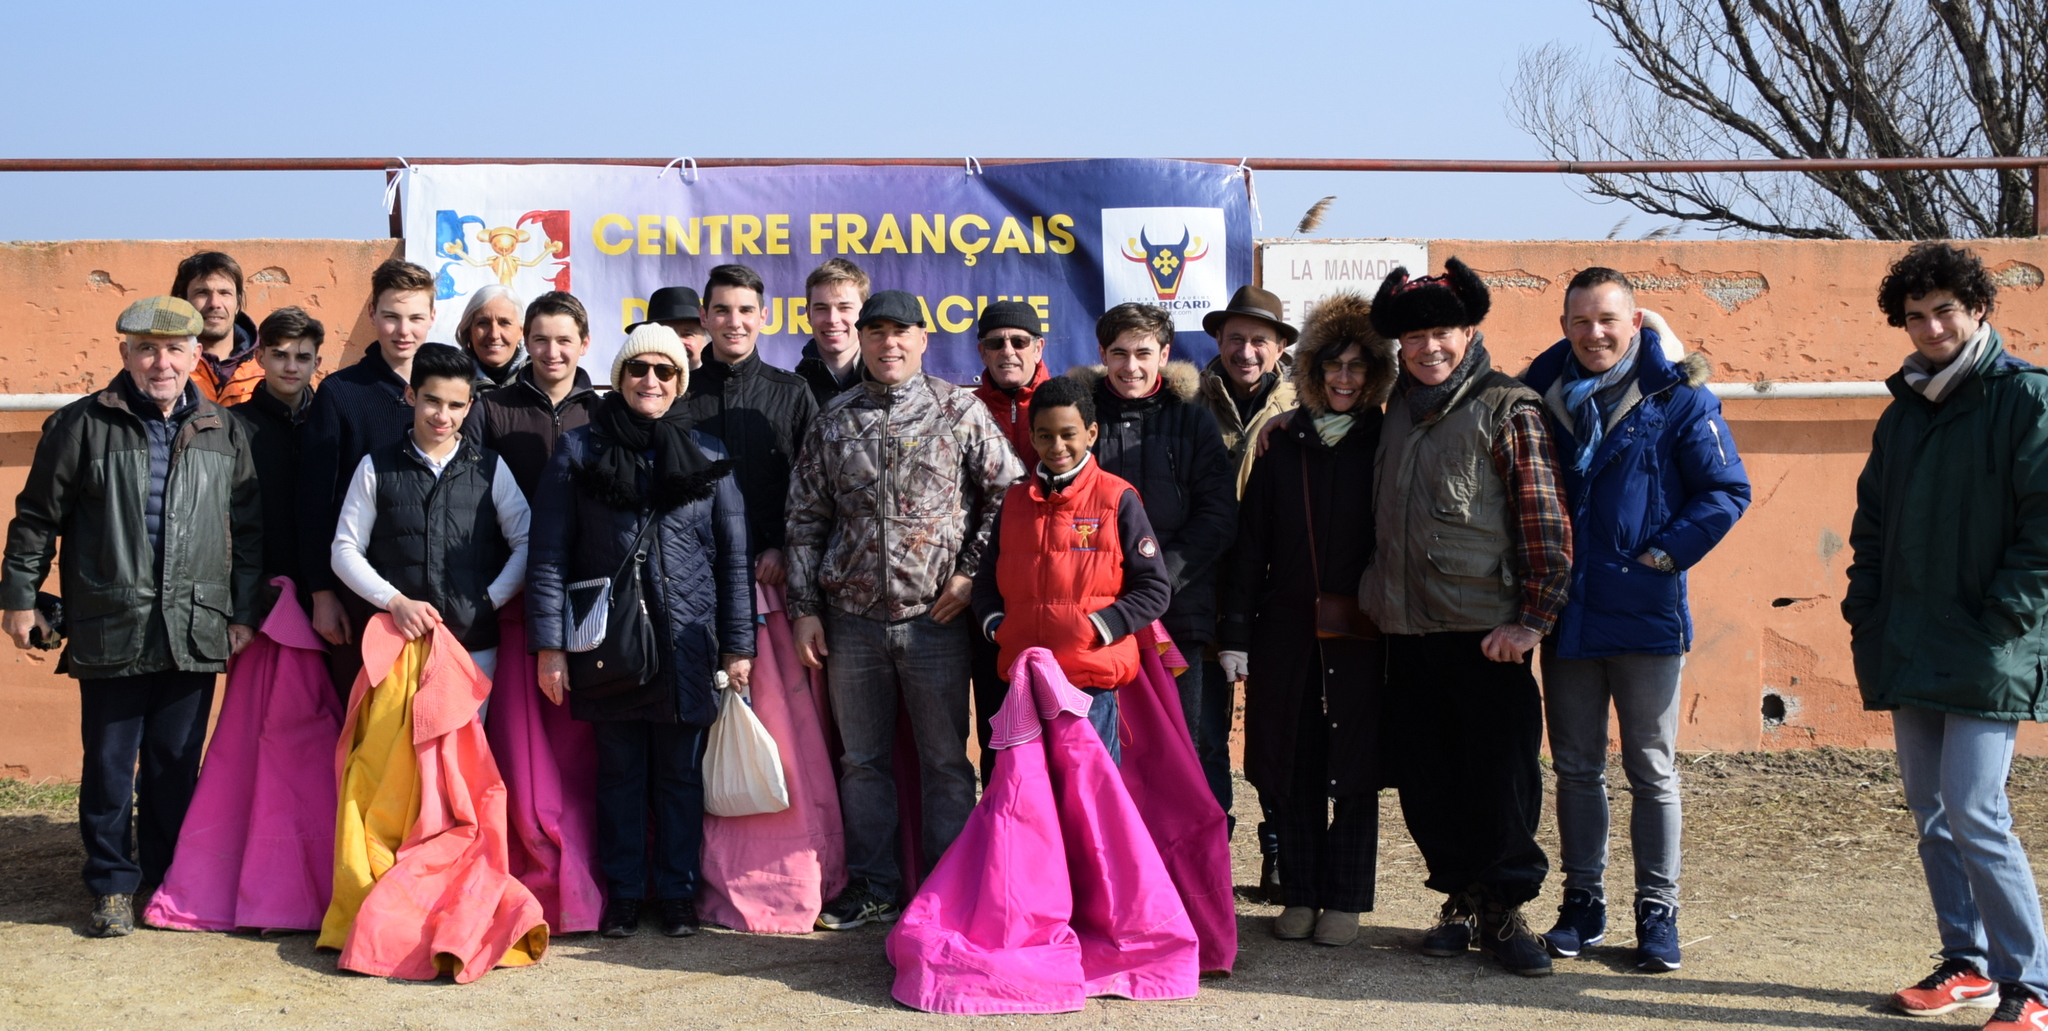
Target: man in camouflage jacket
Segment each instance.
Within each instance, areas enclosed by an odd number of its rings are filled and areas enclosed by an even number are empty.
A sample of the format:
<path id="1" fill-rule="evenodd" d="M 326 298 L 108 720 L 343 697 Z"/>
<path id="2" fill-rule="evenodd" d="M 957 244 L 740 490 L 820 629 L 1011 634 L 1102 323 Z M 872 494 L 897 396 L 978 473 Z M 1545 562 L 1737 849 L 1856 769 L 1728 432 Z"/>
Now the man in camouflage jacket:
<path id="1" fill-rule="evenodd" d="M 896 859 L 897 799 L 891 768 L 899 700 L 910 716 L 923 788 L 923 860 L 929 867 L 961 832 L 975 800 L 975 770 L 967 760 L 970 619 L 965 619 L 972 583 L 1006 488 L 1025 473 L 1007 440 L 974 394 L 921 372 L 926 337 L 919 303 L 902 291 L 883 291 L 868 299 L 857 323 L 867 381 L 831 400 L 809 428 L 792 479 L 787 507 L 788 608 L 799 659 L 827 672 L 832 710 L 845 747 L 841 789 L 850 885 L 819 917 L 820 928 L 843 929 L 894 917 L 901 878 Z"/>

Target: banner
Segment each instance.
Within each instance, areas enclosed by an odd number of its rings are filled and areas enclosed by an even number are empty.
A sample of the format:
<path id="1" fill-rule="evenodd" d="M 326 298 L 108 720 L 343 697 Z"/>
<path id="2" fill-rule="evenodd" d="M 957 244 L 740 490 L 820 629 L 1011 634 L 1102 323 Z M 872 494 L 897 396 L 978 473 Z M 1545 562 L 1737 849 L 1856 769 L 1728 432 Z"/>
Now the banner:
<path id="1" fill-rule="evenodd" d="M 694 170 L 578 165 L 412 166 L 402 183 L 405 256 L 437 276 L 437 320 L 431 339 L 450 343 L 468 295 L 488 283 L 508 284 L 525 301 L 557 288 L 575 293 L 592 314 L 592 349 L 582 364 L 602 383 L 627 325 L 644 317 L 647 296 L 661 286 L 689 286 L 701 292 L 709 269 L 724 263 L 746 263 L 765 280 L 760 354 L 771 364 L 792 369 L 810 332 L 802 283 L 814 267 L 842 256 L 868 272 L 875 290 L 903 289 L 921 298 L 931 339 L 924 369 L 956 383 L 971 383 L 981 371 L 973 323 L 981 309 L 996 299 L 1021 299 L 1038 310 L 1047 339 L 1045 362 L 1055 371 L 1099 361 L 1093 323 L 1107 307 L 1130 300 L 1161 306 L 1173 314 L 1177 336 L 1173 357 L 1207 362 L 1215 342 L 1200 329 L 1203 313 L 1226 306 L 1232 289 L 1252 281 L 1252 249 L 1245 172 L 1225 165 L 1157 160 L 1088 160 L 993 166 L 983 170 L 914 166 L 804 166 Z"/>

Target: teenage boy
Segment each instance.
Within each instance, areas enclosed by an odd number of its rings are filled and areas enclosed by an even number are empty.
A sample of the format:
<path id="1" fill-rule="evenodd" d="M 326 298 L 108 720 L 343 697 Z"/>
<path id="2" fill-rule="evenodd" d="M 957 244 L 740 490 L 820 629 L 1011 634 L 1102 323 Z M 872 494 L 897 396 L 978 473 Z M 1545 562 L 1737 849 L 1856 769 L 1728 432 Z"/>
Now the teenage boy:
<path id="1" fill-rule="evenodd" d="M 562 433 L 587 424 L 601 400 L 578 362 L 589 350 L 588 313 L 579 300 L 569 293 L 557 291 L 543 294 L 528 305 L 524 317 L 524 337 L 529 360 L 510 386 L 484 394 L 472 408 L 464 429 L 480 444 L 498 454 L 529 501 Z"/>
<path id="2" fill-rule="evenodd" d="M 1976 254 L 1945 244 L 1924 242 L 1893 263 L 1877 297 L 1890 325 L 1903 328 L 1913 348 L 1886 384 L 1894 398 L 1878 422 L 1869 459 L 1859 481 L 1843 615 L 1850 625 L 1856 674 L 1866 709 L 1891 711 L 1904 796 L 1918 827 L 1920 856 L 1941 940 L 1940 964 L 1926 979 L 1893 995 L 1892 1006 L 1912 1015 L 1940 1014 L 1960 1007 L 1998 1007 L 1987 1029 L 2048 1027 L 2048 946 L 2036 882 L 2023 844 L 2013 833 L 2006 788 L 2019 720 L 2048 720 L 2048 701 L 2040 692 L 2041 657 L 2048 649 L 2048 427 L 2048 373 L 2011 355 L 1990 322 L 1996 286 Z"/>
<path id="3" fill-rule="evenodd" d="M 1216 619 L 1215 575 L 1219 558 L 1234 539 L 1237 507 L 1234 472 L 1215 421 L 1197 401 L 1200 374 L 1191 363 L 1170 360 L 1174 331 L 1171 315 L 1155 306 L 1125 302 L 1107 311 L 1095 327 L 1104 364 L 1067 373 L 1090 387 L 1103 426 L 1092 451 L 1102 468 L 1132 484 L 1142 498 L 1172 581 L 1172 600 L 1161 622 L 1184 654 L 1193 657 L 1214 640 Z M 1178 693 L 1191 740 L 1198 740 L 1203 687 L 1202 663 L 1193 661 L 1177 679 Z"/>
<path id="4" fill-rule="evenodd" d="M 813 337 L 805 344 L 795 372 L 806 381 L 819 408 L 860 381 L 861 373 L 859 341 L 854 325 L 870 291 L 870 278 L 854 262 L 834 257 L 813 270 L 806 279 L 806 310 Z"/>
<path id="5" fill-rule="evenodd" d="M 663 325 L 676 333 L 687 354 L 690 370 L 697 370 L 701 365 L 701 352 L 709 337 L 701 321 L 701 305 L 697 292 L 691 287 L 664 287 L 658 289 L 650 296 L 645 319 L 627 326 L 624 331 L 629 334 L 638 326 L 651 323 Z"/>
<path id="6" fill-rule="evenodd" d="M 78 679 L 83 762 L 78 805 L 86 887 L 95 897 L 90 934 L 103 937 L 132 934 L 137 889 L 162 882 L 193 795 L 217 673 L 253 638 L 261 556 L 261 502 L 244 428 L 191 385 L 202 315 L 183 299 L 159 296 L 132 303 L 116 320 L 123 369 L 108 387 L 60 409 L 46 420 L 8 531 L 0 584 L 1 629 L 25 650 L 43 624 L 35 602 L 55 557 L 74 632 L 55 668 Z"/>
<path id="7" fill-rule="evenodd" d="M 298 588 L 300 606 L 309 603 L 300 572 L 300 543 L 297 532 L 298 498 L 299 430 L 314 394 L 312 379 L 317 370 L 319 349 L 324 341 L 324 325 L 297 306 L 279 309 L 264 320 L 258 331 L 259 344 L 254 361 L 264 371 L 261 386 L 250 399 L 230 408 L 247 429 L 261 496 L 263 520 L 263 567 L 258 626 L 274 604 L 279 592 L 268 582 L 277 576 L 288 576 Z"/>
<path id="8" fill-rule="evenodd" d="M 975 579 L 972 604 L 983 636 L 1001 647 L 997 668 L 1006 673 L 1025 649 L 1042 646 L 1052 651 L 1070 682 L 1094 698 L 1088 715 L 1114 762 L 1121 764 L 1115 689 L 1136 679 L 1140 657 L 1133 632 L 1164 615 L 1171 597 L 1170 577 L 1139 495 L 1127 482 L 1102 470 L 1090 453 L 1100 433 L 1090 391 L 1076 381 L 1062 377 L 1037 390 L 1028 410 L 1037 462 L 1035 474 L 1009 487 Z"/>
<path id="9" fill-rule="evenodd" d="M 1606 774 L 1610 704 L 1618 718 L 1621 756 L 1633 799 L 1634 957 L 1638 969 L 1660 973 L 1681 967 L 1677 926 L 1682 810 L 1675 756 L 1681 667 L 1692 638 L 1684 574 L 1728 533 L 1750 502 L 1750 486 L 1718 401 L 1706 387 L 1708 364 L 1702 356 L 1666 357 L 1675 340 L 1646 322 L 1624 275 L 1597 266 L 1578 273 L 1567 287 L 1560 321 L 1566 337 L 1536 359 L 1522 380 L 1543 396 L 1572 518 L 1574 541 L 1571 589 L 1558 624 L 1541 649 L 1546 717 L 1557 783 L 1557 814 L 1565 892 L 1558 922 L 1543 936 L 1552 954 L 1567 959 L 1604 939 L 1606 916 L 1604 889 L 1609 819 Z"/>
<path id="10" fill-rule="evenodd" d="M 338 691 L 345 699 L 361 666 L 361 656 L 336 579 L 330 570 L 330 551 L 342 503 L 355 468 L 372 450 L 402 441 L 415 421 L 408 383 L 412 361 L 435 321 L 433 273 L 417 265 L 395 259 L 384 262 L 373 273 L 366 311 L 377 339 L 359 361 L 326 377 L 306 413 L 300 432 L 298 527 L 303 588 L 312 596 L 312 626 L 330 645 L 329 670 Z"/>
<path id="11" fill-rule="evenodd" d="M 1541 817 L 1542 704 L 1528 657 L 1557 623 L 1571 581 L 1571 528 L 1540 394 L 1493 368 L 1478 326 L 1490 307 L 1490 294 L 1479 276 L 1453 256 L 1444 275 L 1411 280 L 1403 268 L 1385 278 L 1371 306 L 1370 321 L 1380 335 L 1398 341 L 1401 367 L 1375 458 L 1375 552 L 1359 589 L 1359 604 L 1383 631 L 1387 658 L 1385 726 L 1392 728 L 1385 767 L 1398 788 L 1405 822 L 1427 865 L 1425 886 L 1448 897 L 1420 949 L 1429 956 L 1459 956 L 1474 942 L 1508 971 L 1530 977 L 1552 973 L 1551 957 L 1521 916 L 1522 906 L 1539 895 L 1549 862 L 1535 836 Z"/>
<path id="12" fill-rule="evenodd" d="M 410 434 L 364 455 L 353 470 L 330 551 L 331 570 L 347 589 L 374 609 L 389 612 L 401 634 L 413 641 L 444 623 L 487 677 L 495 673 L 499 626 L 496 612 L 522 589 L 527 559 L 530 508 L 505 463 L 493 452 L 464 437 L 461 428 L 471 403 L 476 363 L 466 352 L 445 344 L 420 347 L 412 361 L 407 395 L 415 413 Z M 365 610 L 351 628 L 358 635 L 371 614 Z"/>
<path id="13" fill-rule="evenodd" d="M 259 346 L 260 333 L 244 309 L 244 275 L 236 260 L 223 252 L 211 251 L 194 254 L 179 263 L 170 294 L 191 303 L 202 315 L 204 326 L 199 336 L 200 356 L 191 378 L 204 397 L 227 408 L 250 400 L 265 374 L 258 362 L 251 361 Z"/>
<path id="14" fill-rule="evenodd" d="M 796 454 L 819 406 L 805 381 L 791 372 L 765 364 L 757 350 L 765 291 L 761 278 L 750 267 L 733 264 L 712 268 L 704 292 L 703 321 L 711 336 L 699 372 L 691 376 L 686 400 L 696 427 L 722 441 L 734 465 L 734 473 L 744 498 L 757 582 L 775 588 L 786 582 L 784 509 Z"/>

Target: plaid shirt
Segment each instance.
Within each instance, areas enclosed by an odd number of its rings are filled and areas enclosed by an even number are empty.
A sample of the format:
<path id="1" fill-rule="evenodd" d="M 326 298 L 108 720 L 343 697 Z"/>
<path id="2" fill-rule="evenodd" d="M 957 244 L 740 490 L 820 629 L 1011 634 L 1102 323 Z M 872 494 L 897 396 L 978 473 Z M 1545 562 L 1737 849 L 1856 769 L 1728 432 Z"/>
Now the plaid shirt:
<path id="1" fill-rule="evenodd" d="M 1524 594 L 1519 624 L 1543 636 L 1552 632 L 1566 604 L 1572 558 L 1572 539 L 1569 512 L 1560 483 L 1555 451 L 1541 407 L 1530 403 L 1510 412 L 1490 452 L 1497 472 L 1509 490 L 1516 569 Z"/>

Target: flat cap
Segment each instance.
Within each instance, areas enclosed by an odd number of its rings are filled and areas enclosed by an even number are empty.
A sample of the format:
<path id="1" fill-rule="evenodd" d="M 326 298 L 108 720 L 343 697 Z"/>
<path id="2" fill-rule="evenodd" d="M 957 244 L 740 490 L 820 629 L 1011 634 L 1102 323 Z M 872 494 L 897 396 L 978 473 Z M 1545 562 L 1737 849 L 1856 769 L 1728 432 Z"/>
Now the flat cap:
<path id="1" fill-rule="evenodd" d="M 889 321 L 905 326 L 924 326 L 925 322 L 921 305 L 917 297 L 907 292 L 899 290 L 885 290 L 873 294 L 864 304 L 855 325 L 857 329 L 879 321 Z"/>
<path id="2" fill-rule="evenodd" d="M 203 318 L 193 305 L 182 299 L 170 296 L 158 296 L 138 300 L 123 310 L 117 320 L 116 332 L 125 335 L 164 337 L 198 336 L 204 327 Z"/>

